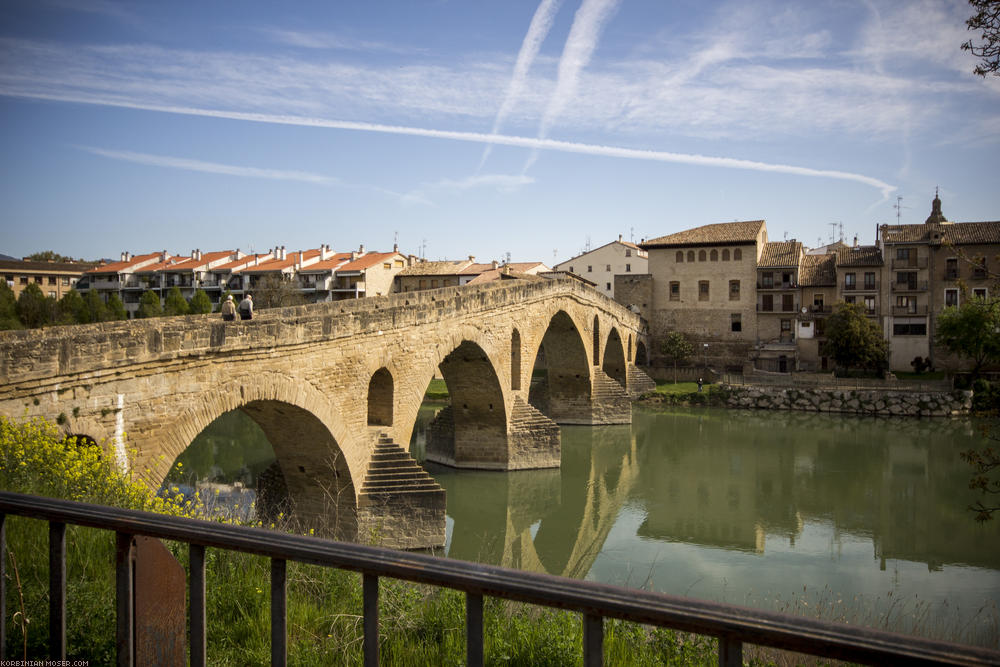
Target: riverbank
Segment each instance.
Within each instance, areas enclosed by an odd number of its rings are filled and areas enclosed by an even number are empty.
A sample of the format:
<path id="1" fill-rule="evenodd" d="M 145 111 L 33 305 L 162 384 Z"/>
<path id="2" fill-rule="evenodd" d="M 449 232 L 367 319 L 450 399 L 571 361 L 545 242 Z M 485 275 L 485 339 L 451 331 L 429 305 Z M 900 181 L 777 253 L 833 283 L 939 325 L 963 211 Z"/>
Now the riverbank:
<path id="1" fill-rule="evenodd" d="M 916 391 L 865 389 L 784 388 L 775 386 L 731 385 L 706 385 L 699 391 L 695 383 L 664 384 L 657 385 L 657 390 L 640 396 L 637 403 L 648 406 L 710 406 L 737 409 L 785 410 L 881 416 L 934 417 L 962 416 L 970 414 L 973 404 L 973 392 L 969 390 L 935 391 Z"/>

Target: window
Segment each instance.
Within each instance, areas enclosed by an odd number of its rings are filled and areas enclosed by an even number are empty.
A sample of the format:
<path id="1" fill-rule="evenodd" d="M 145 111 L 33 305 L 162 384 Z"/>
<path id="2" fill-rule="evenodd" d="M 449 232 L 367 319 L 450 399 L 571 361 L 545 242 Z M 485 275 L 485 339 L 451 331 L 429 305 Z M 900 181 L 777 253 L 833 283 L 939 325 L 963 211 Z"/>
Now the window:
<path id="1" fill-rule="evenodd" d="M 950 288 L 945 290 L 945 307 L 957 307 L 959 304 L 959 290 L 956 288 Z"/>
<path id="2" fill-rule="evenodd" d="M 765 312 L 773 312 L 773 294 L 766 294 L 762 296 L 761 310 Z"/>
<path id="3" fill-rule="evenodd" d="M 590 273 L 592 272 L 592 265 L 588 265 L 587 268 L 587 272 Z"/>
<path id="4" fill-rule="evenodd" d="M 611 289 L 611 284 L 610 282 L 606 282 L 606 290 L 610 291 Z"/>
<path id="5" fill-rule="evenodd" d="M 611 271 L 611 264 L 607 264 L 606 267 L 606 271 L 609 272 Z"/>
<path id="6" fill-rule="evenodd" d="M 856 302 L 856 297 L 852 295 L 853 296 L 845 296 L 844 298 L 844 302 L 848 304 L 855 304 Z"/>
<path id="7" fill-rule="evenodd" d="M 683 263 L 683 251 L 677 251 L 676 253 L 676 257 L 675 259 L 676 263 Z"/>
<path id="8" fill-rule="evenodd" d="M 741 261 L 742 257 L 741 249 L 738 248 L 733 250 L 733 260 L 736 261 Z"/>
<path id="9" fill-rule="evenodd" d="M 391 262 L 387 262 L 383 263 L 383 268 L 386 269 L 390 269 L 393 267 L 392 266 Z"/>
<path id="10" fill-rule="evenodd" d="M 731 332 L 742 332 L 741 319 L 741 313 L 732 313 L 731 316 Z"/>
<path id="11" fill-rule="evenodd" d="M 782 287 L 786 288 L 795 286 L 794 273 L 782 273 Z"/>
<path id="12" fill-rule="evenodd" d="M 672 301 L 678 301 L 680 292 L 679 287 L 679 282 L 675 281 L 671 281 L 669 285 L 669 299 Z"/>
<path id="13" fill-rule="evenodd" d="M 794 311 L 794 295 L 790 294 L 782 294 L 782 312 L 789 312 Z"/>
<path id="14" fill-rule="evenodd" d="M 698 254 L 698 262 L 702 262 L 706 261 L 707 257 L 706 252 L 705 250 L 700 250 Z"/>
<path id="15" fill-rule="evenodd" d="M 973 279 L 983 279 L 987 277 L 986 258 L 984 257 L 978 257 L 973 259 Z"/>
<path id="16" fill-rule="evenodd" d="M 631 249 L 628 249 L 628 247 L 625 251 L 625 257 L 631 257 Z"/>
<path id="17" fill-rule="evenodd" d="M 972 293 L 974 298 L 985 300 L 987 299 L 987 288 L 973 288 Z"/>
<path id="18" fill-rule="evenodd" d="M 821 336 L 825 334 L 825 318 L 819 318 L 815 320 L 815 332 L 814 332 L 816 336 Z"/>
<path id="19" fill-rule="evenodd" d="M 729 249 L 724 249 L 722 252 L 722 261 L 729 261 L 730 259 L 730 253 Z"/>
<path id="20" fill-rule="evenodd" d="M 37 284 L 43 284 L 44 280 L 43 276 L 38 275 L 34 277 L 34 282 Z"/>
<path id="21" fill-rule="evenodd" d="M 822 310 L 824 303 L 824 295 L 821 293 L 815 293 L 813 299 L 813 306 L 817 309 Z"/>
<path id="22" fill-rule="evenodd" d="M 899 271 L 897 274 L 897 286 L 900 288 L 913 290 L 917 289 L 917 272 L 913 271 Z"/>
<path id="23" fill-rule="evenodd" d="M 687 262 L 694 262 L 695 260 L 695 254 L 693 250 L 689 250 L 687 253 Z"/>
<path id="24" fill-rule="evenodd" d="M 20 279 L 20 284 L 25 285 L 29 284 L 28 283 L 28 277 L 26 276 L 21 276 Z"/>
<path id="25" fill-rule="evenodd" d="M 708 301 L 710 296 L 709 287 L 709 281 L 699 281 L 698 285 L 699 291 L 699 301 Z"/>
<path id="26" fill-rule="evenodd" d="M 729 296 L 730 300 L 740 300 L 740 280 L 730 280 L 729 283 Z"/>
<path id="27" fill-rule="evenodd" d="M 957 258 L 946 258 L 945 279 L 950 280 L 954 280 L 958 278 L 958 262 Z"/>
<path id="28" fill-rule="evenodd" d="M 630 264 L 626 264 L 625 266 L 625 270 L 626 272 L 630 272 L 631 270 Z"/>
<path id="29" fill-rule="evenodd" d="M 917 311 L 917 301 L 915 297 L 897 296 L 896 303 L 896 307 L 908 313 L 915 314 Z"/>
<path id="30" fill-rule="evenodd" d="M 54 276 L 49 276 L 48 279 L 48 284 L 51 285 L 56 285 L 57 283 L 57 278 Z"/>
<path id="31" fill-rule="evenodd" d="M 574 267 L 571 265 L 568 270 L 571 273 L 575 272 L 574 271 Z"/>
<path id="32" fill-rule="evenodd" d="M 875 281 L 875 272 L 864 272 L 864 290 L 873 290 L 876 288 Z"/>
<path id="33" fill-rule="evenodd" d="M 896 255 L 897 260 L 904 262 L 909 262 L 911 258 L 911 248 L 897 248 Z"/>
<path id="34" fill-rule="evenodd" d="M 864 303 L 866 314 L 875 314 L 875 296 L 864 296 Z"/>
<path id="35" fill-rule="evenodd" d="M 761 288 L 768 289 L 773 287 L 773 274 L 769 272 L 761 273 Z"/>
<path id="36" fill-rule="evenodd" d="M 432 279 L 431 282 L 431 288 L 437 288 L 438 286 L 438 280 L 436 279 Z"/>
<path id="37" fill-rule="evenodd" d="M 926 321 L 922 318 L 895 318 L 893 325 L 893 335 L 899 336 L 914 335 L 925 336 L 927 332 L 926 329 Z"/>
<path id="38" fill-rule="evenodd" d="M 425 289 L 426 287 L 426 279 L 419 279 L 418 284 L 418 288 L 421 289 Z"/>
<path id="39" fill-rule="evenodd" d="M 846 273 L 845 276 L 844 290 L 852 290 L 856 289 L 856 273 Z"/>
<path id="40" fill-rule="evenodd" d="M 712 249 L 710 253 L 710 261 L 714 261 L 712 262 L 718 261 L 718 252 L 716 249 Z"/>
<path id="41" fill-rule="evenodd" d="M 54 299 L 56 298 L 56 291 L 52 290 L 51 289 L 48 293 L 48 297 Z"/>
<path id="42" fill-rule="evenodd" d="M 791 319 L 781 319 L 780 322 L 780 330 L 783 332 L 791 332 Z"/>

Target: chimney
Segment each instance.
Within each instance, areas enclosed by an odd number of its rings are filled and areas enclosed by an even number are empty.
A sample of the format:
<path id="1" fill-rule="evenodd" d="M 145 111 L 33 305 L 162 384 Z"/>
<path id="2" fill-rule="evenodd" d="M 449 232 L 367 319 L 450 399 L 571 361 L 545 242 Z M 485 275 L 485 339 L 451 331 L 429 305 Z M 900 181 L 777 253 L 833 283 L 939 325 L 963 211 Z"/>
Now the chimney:
<path id="1" fill-rule="evenodd" d="M 853 241 L 853 246 L 854 248 L 858 248 L 858 239 L 857 235 L 855 235 Z"/>
<path id="2" fill-rule="evenodd" d="M 622 234 L 619 234 L 618 238 L 618 242 L 621 243 L 622 241 Z"/>
<path id="3" fill-rule="evenodd" d="M 160 257 L 160 262 L 166 262 L 168 257 L 168 253 L 165 249 L 161 252 Z"/>
<path id="4" fill-rule="evenodd" d="M 470 255 L 469 254 L 468 259 L 470 262 L 474 262 L 475 261 L 475 257 L 474 255 Z"/>
<path id="5" fill-rule="evenodd" d="M 121 262 L 125 262 L 129 261 L 129 253 L 126 251 L 122 251 L 121 254 Z"/>
<path id="6" fill-rule="evenodd" d="M 329 246 L 325 244 L 321 244 L 320 249 L 320 261 L 325 261 L 329 256 Z"/>
<path id="7" fill-rule="evenodd" d="M 358 258 L 359 254 L 358 251 L 352 251 L 351 254 L 351 259 L 352 261 Z"/>
<path id="8" fill-rule="evenodd" d="M 497 260 L 493 260 L 491 264 L 493 270 L 497 269 L 499 265 Z"/>
<path id="9" fill-rule="evenodd" d="M 359 248 L 358 254 L 360 255 L 364 255 L 365 253 L 365 248 L 364 244 L 361 244 Z"/>
<path id="10" fill-rule="evenodd" d="M 260 255 L 255 253 L 254 258 L 254 266 L 259 266 L 260 260 Z"/>
<path id="11" fill-rule="evenodd" d="M 398 253 L 398 244 L 394 243 L 393 247 L 393 251 L 394 253 Z"/>

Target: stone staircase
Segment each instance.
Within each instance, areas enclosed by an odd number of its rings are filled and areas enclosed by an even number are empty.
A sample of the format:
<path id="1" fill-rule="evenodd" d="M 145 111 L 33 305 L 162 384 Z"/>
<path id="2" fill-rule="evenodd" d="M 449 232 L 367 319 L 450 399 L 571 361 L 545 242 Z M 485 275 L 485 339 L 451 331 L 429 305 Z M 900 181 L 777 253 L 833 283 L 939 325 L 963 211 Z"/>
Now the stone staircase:
<path id="1" fill-rule="evenodd" d="M 559 426 L 536 408 L 518 396 L 515 395 L 508 433 L 510 469 L 529 468 L 559 467 L 561 458 L 561 436 Z"/>
<path id="2" fill-rule="evenodd" d="M 560 431 L 558 425 L 529 403 L 524 401 L 521 397 L 515 395 L 509 430 L 510 434 L 529 434 L 550 436 L 554 433 L 557 437 Z"/>
<path id="3" fill-rule="evenodd" d="M 643 394 L 655 391 L 656 387 L 655 381 L 651 378 L 643 370 L 632 364 L 627 365 L 627 381 L 629 389 L 629 393 L 632 398 L 637 398 Z"/>
<path id="4" fill-rule="evenodd" d="M 392 441 L 387 435 L 381 433 L 369 465 L 361 491 L 361 495 L 394 494 L 420 492 L 444 492 L 443 488 L 400 446 Z"/>
<path id="5" fill-rule="evenodd" d="M 631 400 L 629 396 L 619 383 L 602 370 L 595 367 L 592 394 L 592 401 L 595 423 L 616 424 L 624 424 L 631 423 Z"/>

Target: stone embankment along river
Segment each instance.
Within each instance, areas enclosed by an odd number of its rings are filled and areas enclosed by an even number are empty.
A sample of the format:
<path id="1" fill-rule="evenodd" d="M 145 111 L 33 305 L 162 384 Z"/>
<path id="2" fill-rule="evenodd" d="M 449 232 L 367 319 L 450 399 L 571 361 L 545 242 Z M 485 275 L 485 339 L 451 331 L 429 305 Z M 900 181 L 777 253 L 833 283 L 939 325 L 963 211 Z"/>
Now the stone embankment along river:
<path id="1" fill-rule="evenodd" d="M 789 389 L 729 386 L 727 390 L 729 394 L 725 402 L 728 408 L 772 409 L 847 413 L 865 415 L 939 417 L 968 414 L 971 409 L 972 391 L 928 392 L 913 392 L 881 390 L 809 389 L 787 388 Z"/>

